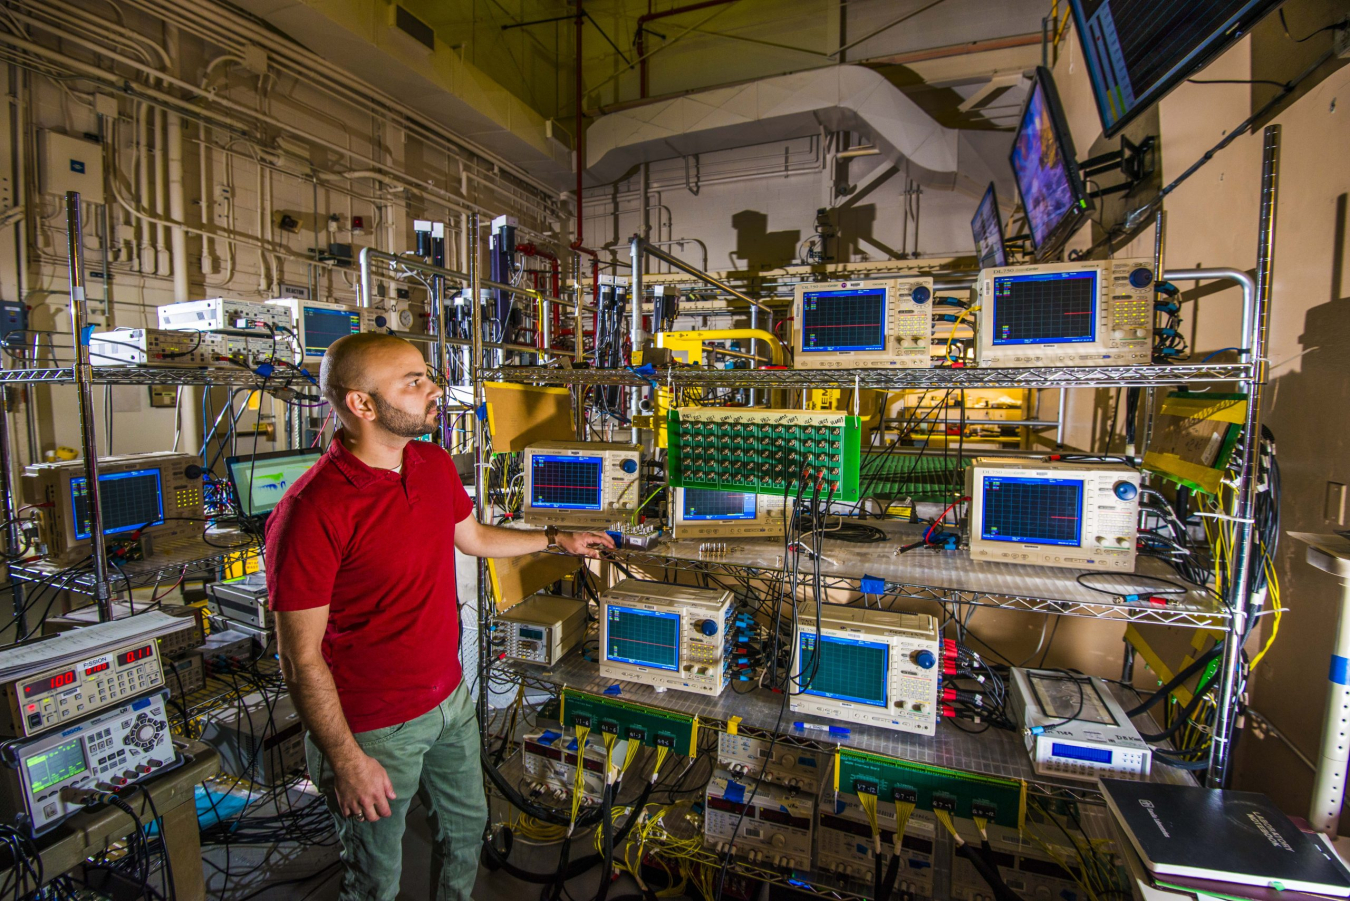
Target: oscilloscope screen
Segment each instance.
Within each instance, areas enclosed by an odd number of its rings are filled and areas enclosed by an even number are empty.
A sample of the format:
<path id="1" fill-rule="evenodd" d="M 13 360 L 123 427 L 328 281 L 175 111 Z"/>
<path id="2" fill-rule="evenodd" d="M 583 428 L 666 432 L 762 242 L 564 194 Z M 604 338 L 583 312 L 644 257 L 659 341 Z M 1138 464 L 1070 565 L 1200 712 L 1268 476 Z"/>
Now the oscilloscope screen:
<path id="1" fill-rule="evenodd" d="M 606 617 L 605 628 L 606 658 L 610 661 L 677 671 L 679 667 L 679 646 L 681 619 L 679 613 L 667 613 L 620 606 L 610 605 Z"/>
<path id="2" fill-rule="evenodd" d="M 807 292 L 803 294 L 801 315 L 802 349 L 805 353 L 826 352 L 884 350 L 886 340 L 885 332 L 887 292 L 886 288 L 856 288 Z"/>
<path id="3" fill-rule="evenodd" d="M 981 537 L 985 540 L 1067 546 L 1081 545 L 1083 502 L 1083 484 L 1081 480 L 1025 477 L 983 476 Z"/>
<path id="4" fill-rule="evenodd" d="M 683 491 L 683 503 L 682 516 L 685 521 L 730 521 L 755 519 L 757 512 L 757 494 L 690 488 Z"/>
<path id="5" fill-rule="evenodd" d="M 603 458 L 599 456 L 580 456 L 536 454 L 531 457 L 531 506 L 539 508 L 600 511 L 602 502 L 602 476 Z"/>
<path id="6" fill-rule="evenodd" d="M 800 653 L 803 693 L 878 707 L 887 707 L 889 648 L 887 644 L 822 635 L 820 641 L 821 654 L 818 668 L 815 662 L 817 635 L 813 632 L 802 632 L 800 636 Z"/>
<path id="7" fill-rule="evenodd" d="M 995 278 L 993 286 L 992 344 L 1007 345 L 1086 343 L 1096 339 L 1098 286 L 1096 271 L 1070 271 L 1066 272 L 1034 273 Z"/>
<path id="8" fill-rule="evenodd" d="M 144 527 L 162 524 L 164 520 L 161 475 L 159 468 L 98 475 L 104 531 L 108 535 L 128 532 Z M 70 486 L 76 540 L 90 539 L 92 530 L 88 500 L 87 481 L 83 476 L 70 479 Z"/>

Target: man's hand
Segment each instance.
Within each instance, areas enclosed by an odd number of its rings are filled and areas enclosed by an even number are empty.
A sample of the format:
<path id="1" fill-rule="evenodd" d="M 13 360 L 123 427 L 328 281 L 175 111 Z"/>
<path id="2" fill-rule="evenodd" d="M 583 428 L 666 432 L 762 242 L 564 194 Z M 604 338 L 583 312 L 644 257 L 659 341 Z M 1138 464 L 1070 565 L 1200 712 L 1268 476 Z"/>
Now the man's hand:
<path id="1" fill-rule="evenodd" d="M 383 765 L 373 758 L 361 752 L 345 763 L 334 764 L 335 790 L 341 814 L 345 817 L 372 822 L 392 815 L 388 801 L 397 798 Z"/>
<path id="2" fill-rule="evenodd" d="M 557 545 L 569 554 L 579 556 L 595 558 L 599 556 L 599 549 L 614 549 L 615 545 L 613 540 L 609 535 L 602 532 L 559 532 L 557 536 Z"/>

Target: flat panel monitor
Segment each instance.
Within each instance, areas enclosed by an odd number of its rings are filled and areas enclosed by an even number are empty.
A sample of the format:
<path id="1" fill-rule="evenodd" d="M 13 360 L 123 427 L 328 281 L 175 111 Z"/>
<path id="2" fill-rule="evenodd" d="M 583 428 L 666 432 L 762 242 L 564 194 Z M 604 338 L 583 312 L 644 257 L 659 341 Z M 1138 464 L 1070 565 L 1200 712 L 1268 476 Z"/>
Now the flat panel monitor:
<path id="1" fill-rule="evenodd" d="M 681 618 L 680 613 L 655 611 L 612 604 L 607 607 L 604 634 L 606 658 L 610 661 L 673 671 L 678 671 Z"/>
<path id="2" fill-rule="evenodd" d="M 889 647 L 887 643 L 820 635 L 819 640 L 819 663 L 816 662 L 818 635 L 804 630 L 800 634 L 800 652 L 802 693 L 883 708 L 888 706 L 887 694 L 889 662 Z"/>
<path id="3" fill-rule="evenodd" d="M 985 193 L 972 220 L 971 225 L 980 269 L 984 269 L 1007 266 L 1008 262 L 1000 210 L 998 206 L 995 185 L 991 183 Z"/>
<path id="4" fill-rule="evenodd" d="M 1073 144 L 1051 74 L 1047 69 L 1039 66 L 1015 133 L 1010 159 L 1037 258 L 1043 259 L 1055 253 L 1085 219 L 1090 206 L 1077 166 Z"/>
<path id="5" fill-rule="evenodd" d="M 565 510 L 598 511 L 602 509 L 602 476 L 604 459 L 601 455 L 588 456 L 536 453 L 530 457 L 529 488 L 531 506 L 535 508 Z"/>
<path id="6" fill-rule="evenodd" d="M 99 475 L 100 502 L 105 535 L 125 533 L 164 523 L 164 504 L 161 472 L 157 467 Z M 88 500 L 87 478 L 73 477 L 69 480 L 76 541 L 91 538 L 92 530 Z"/>
<path id="7" fill-rule="evenodd" d="M 319 461 L 324 452 L 318 449 L 299 449 L 227 458 L 226 465 L 241 512 L 246 516 L 264 516 L 272 511 L 293 483 Z"/>
<path id="8" fill-rule="evenodd" d="M 981 527 L 981 538 L 990 541 L 1073 547 L 1078 547 L 1082 542 L 1084 484 L 1081 479 L 1024 477 L 1001 475 L 985 475 L 983 481 Z"/>
<path id="9" fill-rule="evenodd" d="M 1159 2 L 1152 0 L 1071 0 L 1071 8 L 1105 135 L 1110 138 L 1185 79 L 1191 77 L 1248 32 L 1263 17 L 1278 5 L 1278 0 L 1205 0 L 1201 2 Z"/>
<path id="10" fill-rule="evenodd" d="M 300 332 L 303 337 L 305 357 L 322 357 L 333 342 L 340 338 L 361 332 L 361 315 L 359 310 L 338 308 L 327 305 L 313 304 L 301 301 L 298 308 L 301 328 Z"/>
<path id="11" fill-rule="evenodd" d="M 1098 322 L 1099 273 L 1094 267 L 1079 270 L 1040 272 L 995 276 L 993 280 L 993 309 L 984 315 L 983 322 L 992 324 L 991 342 L 995 346 L 1089 343 L 1096 339 Z"/>

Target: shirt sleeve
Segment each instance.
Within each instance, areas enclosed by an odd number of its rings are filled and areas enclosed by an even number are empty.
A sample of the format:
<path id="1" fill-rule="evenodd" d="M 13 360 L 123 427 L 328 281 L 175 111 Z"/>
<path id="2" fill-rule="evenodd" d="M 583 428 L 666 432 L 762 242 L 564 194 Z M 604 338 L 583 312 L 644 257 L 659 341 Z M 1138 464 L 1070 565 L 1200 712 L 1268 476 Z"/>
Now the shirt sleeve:
<path id="1" fill-rule="evenodd" d="M 346 543 L 346 536 L 340 534 L 328 518 L 302 495 L 284 497 L 268 519 L 266 534 L 266 580 L 270 607 L 274 610 L 285 611 L 308 609 L 331 605 L 333 588 Z"/>

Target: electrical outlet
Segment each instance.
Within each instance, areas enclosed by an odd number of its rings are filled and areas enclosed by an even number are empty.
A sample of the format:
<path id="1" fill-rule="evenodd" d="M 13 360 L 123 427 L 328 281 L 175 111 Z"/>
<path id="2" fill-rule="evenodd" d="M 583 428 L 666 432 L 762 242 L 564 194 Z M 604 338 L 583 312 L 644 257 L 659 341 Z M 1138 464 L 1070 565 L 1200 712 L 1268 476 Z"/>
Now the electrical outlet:
<path id="1" fill-rule="evenodd" d="M 1326 520 L 1338 525 L 1345 525 L 1346 505 L 1346 486 L 1341 483 L 1327 481 L 1324 516 Z"/>

